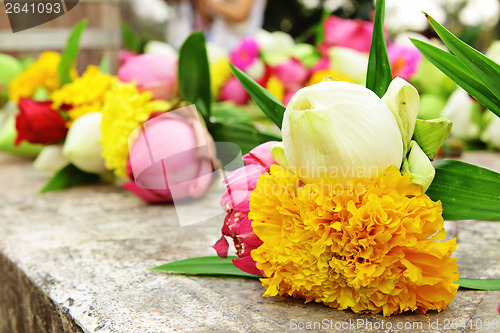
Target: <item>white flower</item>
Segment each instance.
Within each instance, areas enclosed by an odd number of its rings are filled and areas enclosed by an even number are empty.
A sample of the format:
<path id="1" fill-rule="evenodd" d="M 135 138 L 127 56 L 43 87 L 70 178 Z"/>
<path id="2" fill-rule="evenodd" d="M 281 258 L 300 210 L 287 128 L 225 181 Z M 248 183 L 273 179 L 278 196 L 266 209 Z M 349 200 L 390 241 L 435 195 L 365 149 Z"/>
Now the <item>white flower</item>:
<path id="1" fill-rule="evenodd" d="M 473 118 L 481 118 L 480 113 L 480 106 L 476 103 L 473 100 L 466 91 L 461 88 L 457 88 L 449 98 L 446 105 L 442 111 L 441 116 L 448 119 L 453 122 L 453 126 L 451 130 L 451 135 L 462 140 L 474 140 L 478 139 L 480 131 L 480 126 Z"/>
<path id="2" fill-rule="evenodd" d="M 68 159 L 63 155 L 63 145 L 51 145 L 43 148 L 35 160 L 33 164 L 34 169 L 41 171 L 51 172 L 55 172 L 62 168 L 70 163 Z"/>
<path id="3" fill-rule="evenodd" d="M 101 124 L 102 116 L 100 112 L 93 112 L 84 115 L 75 120 L 75 121 L 69 130 L 63 147 L 63 155 L 73 164 L 80 169 L 87 172 L 100 174 L 106 172 L 104 160 L 101 156 L 102 147 L 100 143 L 101 131 Z"/>
<path id="4" fill-rule="evenodd" d="M 368 62 L 368 55 L 365 54 L 352 49 L 341 47 L 332 47 L 328 49 L 328 54 L 330 62 L 330 69 L 339 73 L 342 77 L 346 77 L 352 82 L 365 85 Z"/>
<path id="5" fill-rule="evenodd" d="M 338 183 L 343 183 L 354 177 L 372 177 L 385 171 L 389 166 L 394 165 L 399 169 L 402 163 L 404 147 L 402 135 L 397 119 L 389 107 L 374 93 L 363 86 L 341 81 L 326 81 L 299 90 L 292 98 L 285 112 L 282 129 L 284 154 L 286 161 L 278 157 L 279 146 L 271 151 L 281 165 L 287 166 L 303 181 L 307 183 L 328 181 Z M 402 96 L 393 90 L 391 97 Z M 414 118 L 403 120 L 415 123 Z M 385 102 L 392 101 L 388 96 Z M 405 124 L 404 128 L 413 127 Z"/>

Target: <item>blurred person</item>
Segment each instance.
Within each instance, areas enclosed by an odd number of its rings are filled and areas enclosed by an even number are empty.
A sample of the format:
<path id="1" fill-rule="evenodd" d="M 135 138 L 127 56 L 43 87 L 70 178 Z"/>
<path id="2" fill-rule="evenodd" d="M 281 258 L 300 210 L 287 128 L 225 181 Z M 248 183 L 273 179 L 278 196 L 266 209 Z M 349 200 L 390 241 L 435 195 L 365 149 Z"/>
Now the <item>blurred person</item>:
<path id="1" fill-rule="evenodd" d="M 262 26 L 267 0 L 195 0 L 196 15 L 198 15 L 201 22 L 205 28 L 205 32 L 208 40 L 216 44 L 224 47 L 230 50 L 236 47 L 242 38 L 255 35 Z"/>
<path id="2" fill-rule="evenodd" d="M 169 20 L 166 35 L 166 42 L 174 47 L 174 48 L 179 49 L 182 44 L 185 40 L 195 29 L 195 0 L 165 0 L 173 10 L 173 12 Z"/>

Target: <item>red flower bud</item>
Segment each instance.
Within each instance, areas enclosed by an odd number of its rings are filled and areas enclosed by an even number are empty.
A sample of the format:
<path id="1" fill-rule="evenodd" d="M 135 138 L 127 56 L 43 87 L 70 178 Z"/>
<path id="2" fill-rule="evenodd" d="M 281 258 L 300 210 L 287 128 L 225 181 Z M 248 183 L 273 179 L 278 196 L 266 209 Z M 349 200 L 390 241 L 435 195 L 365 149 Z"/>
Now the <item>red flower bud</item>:
<path id="1" fill-rule="evenodd" d="M 64 139 L 68 130 L 64 118 L 57 112 L 51 109 L 51 101 L 40 102 L 32 100 L 28 98 L 21 98 L 18 105 L 19 109 L 19 112 L 16 118 L 16 123 L 17 137 L 15 141 L 15 145 L 19 145 L 23 141 L 27 141 L 31 143 L 46 144 L 51 144 Z"/>

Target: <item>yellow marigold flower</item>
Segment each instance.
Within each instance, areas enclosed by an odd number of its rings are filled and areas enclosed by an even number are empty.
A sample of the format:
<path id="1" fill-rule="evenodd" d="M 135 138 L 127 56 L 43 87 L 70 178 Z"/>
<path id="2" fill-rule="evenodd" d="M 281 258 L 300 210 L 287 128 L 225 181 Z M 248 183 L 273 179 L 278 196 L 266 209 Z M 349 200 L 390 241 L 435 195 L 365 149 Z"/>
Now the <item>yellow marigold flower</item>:
<path id="1" fill-rule="evenodd" d="M 138 93 L 135 84 L 116 81 L 106 95 L 104 104 L 101 111 L 102 115 L 101 132 L 102 155 L 105 160 L 106 168 L 114 171 L 116 175 L 123 178 L 127 178 L 126 164 L 128 160 L 129 152 L 128 142 L 130 134 L 139 126 L 149 118 L 152 113 L 156 112 L 169 110 L 171 107 L 171 103 L 161 100 L 152 100 L 153 96 L 151 92 Z"/>
<path id="2" fill-rule="evenodd" d="M 327 76 L 331 76 L 343 81 L 354 83 L 354 82 L 351 78 L 336 71 L 331 69 L 321 69 L 323 70 L 319 70 L 312 74 L 311 78 L 307 84 L 307 86 L 313 85 L 321 82 Z"/>
<path id="3" fill-rule="evenodd" d="M 386 316 L 406 311 L 426 312 L 430 310 L 442 311 L 453 299 L 459 286 L 455 283 L 459 277 L 455 258 L 449 257 L 456 247 L 456 239 L 440 242 L 446 235 L 443 225 L 441 202 L 433 202 L 419 187 L 409 182 L 410 174 L 402 176 L 395 166 L 391 167 L 382 175 L 372 179 L 358 178 L 351 180 L 349 188 L 301 183 L 295 175 L 277 165 L 273 165 L 270 172 L 260 177 L 256 189 L 251 193 L 249 218 L 253 219 L 252 227 L 255 233 L 264 243 L 250 254 L 267 278 L 261 279 L 266 291 L 264 296 L 286 295 L 311 301 L 321 302 L 331 307 L 343 310 L 349 308 L 356 313 L 382 313 Z"/>
<path id="4" fill-rule="evenodd" d="M 89 65 L 83 75 L 72 82 L 65 85 L 51 94 L 52 106 L 53 110 L 57 110 L 64 105 L 71 105 L 73 109 L 68 112 L 71 122 L 85 113 L 100 111 L 103 103 L 105 95 L 109 90 L 113 82 L 118 80 L 110 74 L 102 73 L 97 66 Z"/>
<path id="5" fill-rule="evenodd" d="M 221 58 L 216 61 L 210 66 L 211 80 L 211 86 L 213 97 L 217 97 L 220 90 L 224 85 L 229 78 L 231 77 L 232 73 L 229 66 L 229 58 Z"/>
<path id="6" fill-rule="evenodd" d="M 52 51 L 46 51 L 41 53 L 37 60 L 29 66 L 18 76 L 11 81 L 8 88 L 9 100 L 15 103 L 18 103 L 21 97 L 31 97 L 38 88 L 41 87 L 45 88 L 49 93 L 54 91 L 59 88 L 60 84 L 58 73 L 58 68 L 61 57 L 59 53 Z"/>
<path id="7" fill-rule="evenodd" d="M 283 83 L 274 75 L 269 78 L 265 88 L 275 97 L 280 101 L 283 101 L 285 93 L 285 89 Z"/>

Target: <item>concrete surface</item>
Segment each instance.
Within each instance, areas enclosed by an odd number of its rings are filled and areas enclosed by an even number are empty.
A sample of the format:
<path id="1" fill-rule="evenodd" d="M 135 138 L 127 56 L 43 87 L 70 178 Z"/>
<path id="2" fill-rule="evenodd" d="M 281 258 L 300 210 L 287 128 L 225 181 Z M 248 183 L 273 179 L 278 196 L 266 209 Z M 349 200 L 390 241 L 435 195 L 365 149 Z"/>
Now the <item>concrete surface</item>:
<path id="1" fill-rule="evenodd" d="M 356 315 L 348 311 L 340 311 L 317 304 L 305 304 L 301 301 L 288 298 L 262 298 L 263 288 L 258 280 L 241 278 L 197 277 L 145 271 L 149 268 L 178 259 L 216 254 L 210 247 L 219 237 L 223 215 L 200 224 L 180 228 L 173 207 L 168 205 L 149 206 L 120 188 L 106 185 L 96 185 L 37 195 L 48 176 L 33 170 L 29 160 L 0 154 L 0 200 L 2 204 L 0 211 L 0 333 L 56 332 L 360 332 L 500 332 L 500 317 L 496 311 L 500 298 L 500 292 L 459 291 L 455 299 L 444 312 L 424 315 L 406 314 L 385 318 L 380 315 Z M 459 246 L 456 253 L 462 277 L 487 278 L 500 278 L 500 222 L 461 221 L 448 224 L 449 233 L 458 237 Z M 469 153 L 464 156 L 465 160 L 500 171 L 500 155 L 489 153 Z"/>

